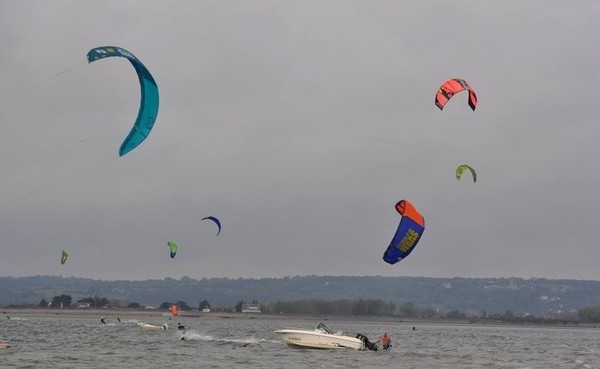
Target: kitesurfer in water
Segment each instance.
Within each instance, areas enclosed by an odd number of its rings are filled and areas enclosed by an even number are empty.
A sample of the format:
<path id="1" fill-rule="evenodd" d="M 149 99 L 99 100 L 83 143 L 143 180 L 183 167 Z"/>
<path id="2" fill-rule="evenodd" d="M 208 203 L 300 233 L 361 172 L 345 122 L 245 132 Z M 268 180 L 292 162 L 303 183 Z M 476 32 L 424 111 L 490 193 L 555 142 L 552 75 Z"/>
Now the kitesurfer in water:
<path id="1" fill-rule="evenodd" d="M 104 321 L 104 317 L 101 317 L 101 322 L 102 324 L 106 324 L 105 319 Z"/>
<path id="2" fill-rule="evenodd" d="M 181 331 L 185 331 L 186 329 L 185 325 L 184 327 L 180 322 L 178 322 L 178 326 L 177 329 Z"/>
<path id="3" fill-rule="evenodd" d="M 382 348 L 385 350 L 387 350 L 391 348 L 392 347 L 391 343 L 391 339 L 387 332 L 384 332 L 383 336 L 376 342 L 380 343 L 379 342 L 382 344 Z"/>
<path id="4" fill-rule="evenodd" d="M 120 324 L 121 322 L 120 317 L 117 318 L 117 319 Z"/>

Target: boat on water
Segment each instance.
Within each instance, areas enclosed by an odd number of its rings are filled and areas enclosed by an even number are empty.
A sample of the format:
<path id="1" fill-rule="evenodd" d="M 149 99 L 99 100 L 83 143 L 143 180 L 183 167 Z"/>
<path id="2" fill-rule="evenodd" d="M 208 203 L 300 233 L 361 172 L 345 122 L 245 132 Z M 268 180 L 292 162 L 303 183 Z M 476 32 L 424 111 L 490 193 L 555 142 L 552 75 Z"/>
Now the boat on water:
<path id="1" fill-rule="evenodd" d="M 320 349 L 332 349 L 349 348 L 357 350 L 364 350 L 366 349 L 377 350 L 377 346 L 368 341 L 367 337 L 361 334 L 357 334 L 356 337 L 346 336 L 341 331 L 333 333 L 323 323 L 319 323 L 314 330 L 292 329 L 284 329 L 275 331 L 286 344 L 293 347 L 311 348 Z"/>
<path id="2" fill-rule="evenodd" d="M 168 325 L 167 324 L 159 325 L 152 324 L 141 322 L 137 322 L 137 326 L 142 330 L 164 330 L 168 329 Z"/>
<path id="3" fill-rule="evenodd" d="M 4 342 L 0 342 L 0 349 L 6 349 L 11 347 L 8 343 Z"/>

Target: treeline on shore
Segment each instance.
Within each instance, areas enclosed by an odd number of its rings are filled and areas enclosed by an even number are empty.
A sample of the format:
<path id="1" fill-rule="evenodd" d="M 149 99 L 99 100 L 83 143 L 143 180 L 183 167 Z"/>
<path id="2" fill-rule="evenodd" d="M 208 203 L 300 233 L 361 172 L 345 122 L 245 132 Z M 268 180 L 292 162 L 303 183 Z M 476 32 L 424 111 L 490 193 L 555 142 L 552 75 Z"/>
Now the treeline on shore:
<path id="1" fill-rule="evenodd" d="M 274 303 L 278 301 L 299 301 L 307 298 L 330 301 L 337 300 L 376 300 L 391 301 L 399 307 L 408 302 L 424 307 L 431 307 L 442 312 L 459 311 L 469 315 L 481 315 L 484 310 L 491 314 L 503 314 L 509 309 L 519 316 L 527 314 L 549 317 L 556 313 L 571 312 L 587 307 L 600 306 L 600 281 L 530 279 L 516 278 L 458 278 L 398 277 L 366 276 L 300 276 L 277 278 L 245 279 L 210 278 L 194 279 L 190 278 L 135 281 L 102 281 L 73 277 L 66 278 L 53 276 L 34 276 L 30 277 L 0 277 L 0 307 L 12 304 L 25 304 L 36 305 L 43 298 L 50 301 L 53 295 L 64 294 L 73 296 L 74 300 L 89 296 L 109 296 L 110 305 L 125 307 L 130 302 L 157 307 L 164 301 L 187 301 L 196 303 L 203 299 L 209 300 L 213 306 L 232 308 L 240 300 Z"/>
<path id="2" fill-rule="evenodd" d="M 416 318 L 462 320 L 476 321 L 481 320 L 494 320 L 513 323 L 600 323 L 600 307 L 589 307 L 576 311 L 553 313 L 552 316 L 540 317 L 526 314 L 518 316 L 509 309 L 502 314 L 488 314 L 484 311 L 479 314 L 461 312 L 456 310 L 446 312 L 442 312 L 435 308 L 418 306 L 410 301 L 398 306 L 393 303 L 379 300 L 345 299 L 331 301 L 312 299 L 290 301 L 280 301 L 264 305 L 264 311 L 271 313 L 314 315 L 383 316 L 402 318 Z"/>
<path id="3" fill-rule="evenodd" d="M 419 306 L 411 302 L 407 302 L 401 305 L 379 299 L 343 299 L 333 300 L 311 299 L 302 299 L 290 301 L 281 301 L 259 304 L 261 312 L 271 314 L 318 315 L 359 316 L 369 316 L 403 318 L 447 319 L 452 320 L 467 320 L 471 321 L 490 320 L 514 323 L 600 323 L 600 306 L 594 307 L 588 307 L 578 310 L 555 312 L 543 317 L 526 314 L 516 314 L 510 309 L 501 314 L 489 314 L 484 310 L 478 313 L 454 310 L 444 312 L 436 308 Z M 90 297 L 79 300 L 73 305 L 71 295 L 54 296 L 49 302 L 43 298 L 37 306 L 41 308 L 119 308 L 142 309 L 146 307 L 134 302 L 128 303 L 118 299 L 102 297 Z M 184 301 L 164 302 L 157 308 L 168 310 L 170 306 L 177 305 L 181 311 L 201 310 L 207 308 L 216 311 L 241 312 L 246 302 L 240 299 L 235 306 L 211 307 L 210 302 L 204 298 L 195 308 Z M 9 307 L 36 307 L 28 305 L 12 305 Z M 258 305 L 258 300 L 252 302 Z"/>

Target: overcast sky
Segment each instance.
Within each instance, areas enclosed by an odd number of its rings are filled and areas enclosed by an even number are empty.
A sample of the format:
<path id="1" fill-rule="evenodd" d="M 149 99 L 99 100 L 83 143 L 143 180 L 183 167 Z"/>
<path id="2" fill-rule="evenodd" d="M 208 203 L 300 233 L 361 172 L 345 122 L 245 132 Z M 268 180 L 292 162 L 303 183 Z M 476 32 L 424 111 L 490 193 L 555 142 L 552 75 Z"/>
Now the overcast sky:
<path id="1" fill-rule="evenodd" d="M 600 10 L 599 1 L 509 0 L 496 1 L 390 0 L 275 0 L 89 1 L 1 0 L 0 5 L 0 276 L 59 275 L 111 280 L 192 277 L 258 278 L 303 275 L 381 275 L 386 276 L 566 278 L 600 280 L 600 124 L 598 117 Z M 137 115 L 140 97 L 139 83 L 130 62 L 119 57 L 88 64 L 85 57 L 90 48 L 116 45 L 131 51 L 149 68 L 160 89 L 160 110 L 151 136 L 139 147 L 120 159 L 117 151 Z M 409 199 L 427 219 L 425 233 L 412 255 L 394 266 L 381 260 L 401 218 L 393 207 L 399 199 Z M 467 79 L 478 93 L 477 111 L 468 108 L 466 93 L 457 94 L 441 112 L 434 104 L 434 94 L 443 81 L 455 77 Z M 470 164 L 478 172 L 478 183 L 454 178 L 457 165 Z M 224 228 L 218 237 L 214 223 L 200 220 L 209 214 L 220 218 Z M 170 259 L 167 240 L 179 243 L 177 258 Z M 59 265 L 62 248 L 71 254 L 65 265 Z"/>

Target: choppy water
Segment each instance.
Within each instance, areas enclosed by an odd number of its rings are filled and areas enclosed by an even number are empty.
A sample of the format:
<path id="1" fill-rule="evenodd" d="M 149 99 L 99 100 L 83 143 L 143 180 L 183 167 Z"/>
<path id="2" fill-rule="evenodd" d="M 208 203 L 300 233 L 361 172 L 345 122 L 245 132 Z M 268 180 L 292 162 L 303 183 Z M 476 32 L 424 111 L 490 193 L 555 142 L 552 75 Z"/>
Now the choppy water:
<path id="1" fill-rule="evenodd" d="M 215 317 L 182 317 L 177 320 L 189 328 L 184 341 L 172 320 L 170 330 L 142 331 L 134 323 L 139 320 L 128 316 L 121 324 L 113 318 L 106 319 L 108 324 L 102 325 L 98 318 L 54 316 L 0 319 L 0 341 L 8 341 L 13 347 L 0 350 L 0 368 L 170 368 L 433 368 L 600 368 L 600 329 L 420 324 L 412 331 L 413 324 L 397 323 L 326 321 L 331 330 L 342 330 L 350 336 L 360 332 L 374 340 L 385 330 L 391 333 L 394 345 L 391 351 L 318 350 L 289 348 L 273 332 L 283 328 L 312 328 L 318 321 L 298 321 L 283 319 L 226 319 Z M 151 323 L 162 324 L 161 317 L 139 319 Z"/>

